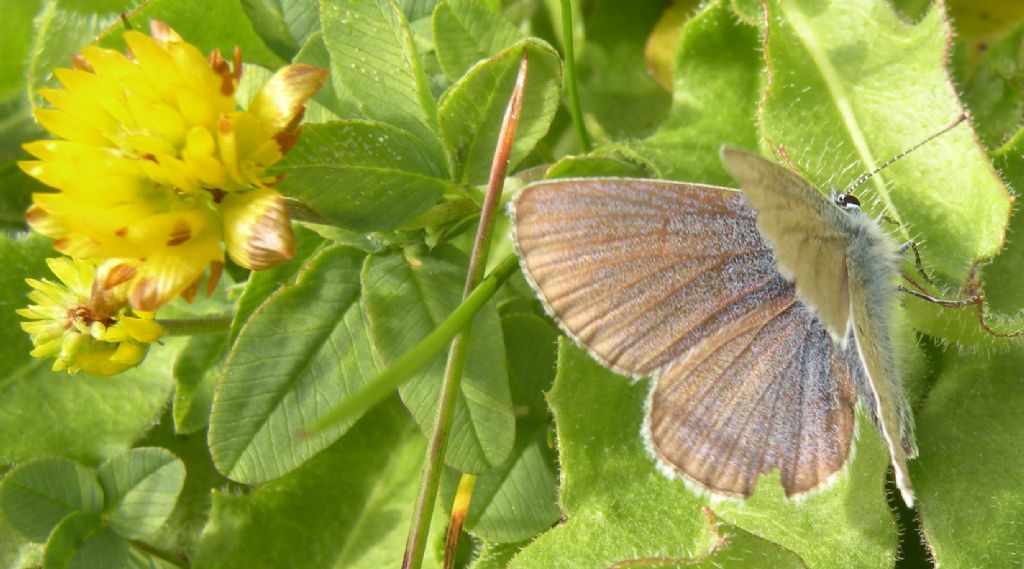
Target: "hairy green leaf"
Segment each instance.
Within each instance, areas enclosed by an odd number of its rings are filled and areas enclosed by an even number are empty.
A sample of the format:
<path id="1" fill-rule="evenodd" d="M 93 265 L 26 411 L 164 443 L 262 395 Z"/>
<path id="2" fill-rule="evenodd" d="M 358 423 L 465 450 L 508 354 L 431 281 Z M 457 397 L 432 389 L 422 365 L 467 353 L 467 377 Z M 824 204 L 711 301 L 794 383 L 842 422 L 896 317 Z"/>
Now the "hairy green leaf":
<path id="1" fill-rule="evenodd" d="M 561 482 L 559 493 L 564 522 L 540 536 L 513 559 L 512 568 L 553 567 L 568 563 L 575 567 L 606 567 L 621 561 L 656 556 L 688 557 L 710 547 L 708 526 L 700 512 L 702 501 L 684 488 L 683 484 L 660 475 L 642 445 L 640 430 L 648 382 L 633 383 L 603 368 L 566 340 L 562 338 L 558 356 L 558 374 L 548 397 L 556 422 Z"/>
<path id="2" fill-rule="evenodd" d="M 757 29 L 738 21 L 727 2 L 721 0 L 707 4 L 703 10 L 684 24 L 676 57 L 673 102 L 666 118 L 650 137 L 627 145 L 651 163 L 661 178 L 728 185 L 734 184 L 722 166 L 718 152 L 723 143 L 752 149 L 757 145 L 754 118 L 760 93 L 760 71 L 763 66 Z"/>
<path id="3" fill-rule="evenodd" d="M 952 352 L 946 356 L 934 388 L 917 417 L 921 457 L 910 466 L 920 497 L 919 510 L 929 548 L 941 567 L 997 568 L 1019 565 L 1024 558 L 1024 529 L 1019 525 L 1024 516 L 1024 495 L 1021 491 L 1020 473 L 1024 471 L 1024 455 L 1016 451 L 1024 434 L 1024 423 L 1020 419 L 1020 411 L 1024 403 L 1024 350 L 1018 347 L 1007 353 L 963 355 Z"/>
<path id="4" fill-rule="evenodd" d="M 773 0 L 767 3 L 769 25 L 765 50 L 770 73 L 769 87 L 763 101 L 762 126 L 771 150 L 784 148 L 787 159 L 823 190 L 845 187 L 862 173 L 870 171 L 950 124 L 962 111 L 944 64 L 951 32 L 940 7 L 934 7 L 915 24 L 901 20 L 884 0 L 863 0 L 814 6 L 792 0 Z M 1011 198 L 966 124 L 962 125 L 913 152 L 870 179 L 856 191 L 870 213 L 884 214 L 897 225 L 888 225 L 900 241 L 916 240 L 926 266 L 952 283 L 964 283 L 973 262 L 991 257 L 1002 247 Z"/>

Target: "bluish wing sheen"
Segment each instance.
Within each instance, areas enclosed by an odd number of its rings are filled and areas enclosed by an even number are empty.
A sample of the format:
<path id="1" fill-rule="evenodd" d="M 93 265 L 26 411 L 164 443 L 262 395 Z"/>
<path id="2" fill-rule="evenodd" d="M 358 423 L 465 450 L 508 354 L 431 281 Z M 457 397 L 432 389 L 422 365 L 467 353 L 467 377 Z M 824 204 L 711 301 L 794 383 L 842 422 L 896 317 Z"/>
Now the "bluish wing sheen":
<path id="1" fill-rule="evenodd" d="M 658 460 L 716 492 L 748 496 L 759 474 L 780 468 L 787 493 L 794 494 L 817 487 L 845 463 L 852 431 L 854 392 L 848 353 L 833 345 L 822 323 L 796 299 L 794 288 L 777 272 L 771 250 L 758 233 L 754 215 L 737 191 L 710 186 L 646 180 L 592 179 L 543 182 L 524 190 L 514 205 L 515 240 L 525 274 L 539 293 L 544 304 L 566 333 L 604 364 L 621 373 L 637 376 L 660 375 L 653 394 L 649 438 Z"/>

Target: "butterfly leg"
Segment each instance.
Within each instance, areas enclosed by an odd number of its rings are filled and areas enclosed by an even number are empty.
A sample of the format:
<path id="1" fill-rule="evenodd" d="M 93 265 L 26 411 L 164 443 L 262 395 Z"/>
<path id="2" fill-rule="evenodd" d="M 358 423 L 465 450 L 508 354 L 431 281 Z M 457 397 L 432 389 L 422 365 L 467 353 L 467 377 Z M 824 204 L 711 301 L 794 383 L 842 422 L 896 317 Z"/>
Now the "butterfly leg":
<path id="1" fill-rule="evenodd" d="M 1006 331 L 993 329 L 988 321 L 984 295 L 981 290 L 977 263 L 972 268 L 970 276 L 963 290 L 964 298 L 954 300 L 938 298 L 928 293 L 926 289 L 904 273 L 903 278 L 919 290 L 914 290 L 898 285 L 898 290 L 931 303 L 947 308 L 962 308 L 975 306 L 977 311 L 977 320 L 981 328 L 991 336 L 999 338 L 1015 338 L 1024 336 L 1024 329 Z"/>
<path id="2" fill-rule="evenodd" d="M 901 257 L 906 254 L 907 250 L 911 250 L 914 255 L 916 270 L 927 283 L 934 285 L 935 283 L 926 272 L 923 266 L 919 252 L 914 241 L 908 241 L 898 248 L 898 252 Z"/>
<path id="3" fill-rule="evenodd" d="M 897 287 L 897 290 L 911 295 L 926 301 L 948 308 L 956 308 L 976 304 L 982 299 L 977 295 L 973 295 L 963 299 L 952 300 L 948 299 L 942 299 L 923 292 L 907 288 L 901 285 Z"/>

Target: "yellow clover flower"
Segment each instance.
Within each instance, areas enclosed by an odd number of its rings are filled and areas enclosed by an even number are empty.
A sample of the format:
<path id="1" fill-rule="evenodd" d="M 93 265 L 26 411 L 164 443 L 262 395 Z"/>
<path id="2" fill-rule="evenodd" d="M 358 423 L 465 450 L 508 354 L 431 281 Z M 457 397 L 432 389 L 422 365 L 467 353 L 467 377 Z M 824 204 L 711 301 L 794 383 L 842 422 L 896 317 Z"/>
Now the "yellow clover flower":
<path id="1" fill-rule="evenodd" d="M 224 250 L 242 267 L 257 270 L 274 266 L 294 255 L 294 239 L 283 197 L 271 187 L 280 180 L 265 173 L 296 141 L 305 104 L 324 83 L 328 71 L 297 63 L 277 71 L 244 111 L 236 110 L 235 93 L 241 71 L 240 51 L 236 50 L 231 67 L 216 50 L 207 58 L 163 23 L 152 21 L 151 37 L 131 30 L 123 34 L 130 55 L 94 46 L 85 47 L 75 59 L 75 68 L 54 71 L 64 88 L 39 90 L 54 107 L 34 113 L 40 124 L 59 138 L 28 143 L 24 148 L 38 160 L 20 162 L 22 170 L 59 191 L 35 194 L 25 218 L 33 229 L 55 240 L 55 249 L 73 257 L 119 260 L 121 274 L 130 276 L 129 300 L 135 309 L 153 311 L 179 295 L 192 299 L 207 266 L 211 267 L 211 289 L 223 268 Z"/>
<path id="2" fill-rule="evenodd" d="M 134 366 L 142 360 L 150 344 L 163 336 L 162 327 L 154 320 L 151 312 L 134 311 L 128 307 L 124 282 L 126 272 L 108 264 L 98 268 L 95 262 L 64 257 L 46 260 L 60 283 L 47 280 L 25 279 L 34 290 L 28 296 L 33 305 L 15 312 L 28 320 L 20 325 L 31 337 L 34 348 L 30 354 L 36 358 L 56 357 L 52 370 L 73 373 L 80 371 L 101 376 L 114 375 Z"/>

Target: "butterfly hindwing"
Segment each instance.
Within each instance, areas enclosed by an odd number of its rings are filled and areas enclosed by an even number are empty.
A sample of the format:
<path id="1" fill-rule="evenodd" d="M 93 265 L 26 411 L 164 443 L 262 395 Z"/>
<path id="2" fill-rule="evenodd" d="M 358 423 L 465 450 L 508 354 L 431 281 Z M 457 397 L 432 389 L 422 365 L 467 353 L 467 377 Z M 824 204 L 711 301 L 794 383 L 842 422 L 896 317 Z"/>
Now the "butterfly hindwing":
<path id="1" fill-rule="evenodd" d="M 717 493 L 739 496 L 750 496 L 759 476 L 778 468 L 786 495 L 797 495 L 821 487 L 841 469 L 849 453 L 854 420 L 856 355 L 836 346 L 813 313 L 797 301 L 791 285 L 780 278 L 776 285 L 790 293 L 762 306 L 742 320 L 696 347 L 687 357 L 662 373 L 652 393 L 648 428 L 657 459 Z"/>

